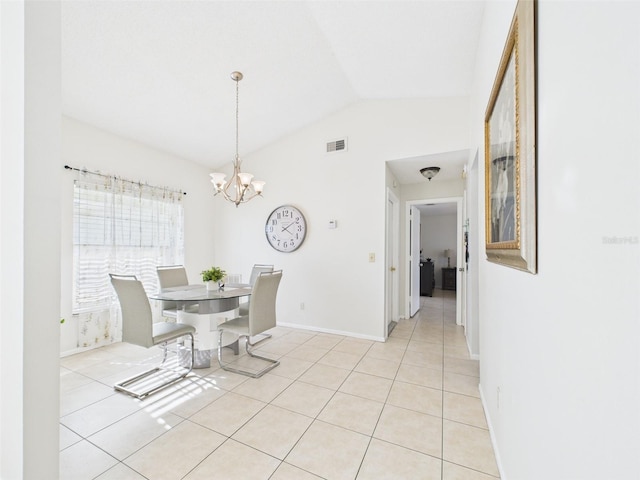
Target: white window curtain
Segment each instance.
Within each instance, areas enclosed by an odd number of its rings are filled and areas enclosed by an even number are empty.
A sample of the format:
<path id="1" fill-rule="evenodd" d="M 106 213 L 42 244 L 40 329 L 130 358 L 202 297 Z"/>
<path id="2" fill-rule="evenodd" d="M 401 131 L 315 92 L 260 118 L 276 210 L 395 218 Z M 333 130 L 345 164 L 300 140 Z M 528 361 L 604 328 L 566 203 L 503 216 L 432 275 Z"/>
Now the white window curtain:
<path id="1" fill-rule="evenodd" d="M 74 181 L 73 313 L 79 318 L 79 347 L 95 347 L 119 341 L 122 337 L 119 303 L 110 282 L 109 273 L 136 275 L 148 293 L 158 290 L 156 269 L 158 265 L 184 264 L 184 227 L 183 196 L 182 192 L 141 184 L 118 178 L 88 174 Z"/>

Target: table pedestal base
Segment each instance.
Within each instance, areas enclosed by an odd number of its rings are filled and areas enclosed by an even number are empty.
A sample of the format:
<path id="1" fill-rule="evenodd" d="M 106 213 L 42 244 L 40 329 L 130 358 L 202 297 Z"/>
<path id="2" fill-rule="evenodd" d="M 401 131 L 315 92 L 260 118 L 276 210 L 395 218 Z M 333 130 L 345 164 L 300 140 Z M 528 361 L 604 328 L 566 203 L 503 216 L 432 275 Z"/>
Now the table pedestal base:
<path id="1" fill-rule="evenodd" d="M 193 368 L 210 368 L 212 359 L 217 360 L 217 355 L 218 339 L 219 333 L 217 329 L 218 325 L 236 317 L 239 310 L 235 309 L 227 311 L 214 313 L 193 313 L 179 310 L 177 313 L 177 322 L 194 326 L 196 328 L 195 339 L 195 360 Z M 224 331 L 222 345 L 233 350 L 235 355 L 239 354 L 238 337 L 235 335 Z M 189 360 L 189 351 L 181 354 L 186 356 L 181 357 L 181 364 L 188 364 Z"/>

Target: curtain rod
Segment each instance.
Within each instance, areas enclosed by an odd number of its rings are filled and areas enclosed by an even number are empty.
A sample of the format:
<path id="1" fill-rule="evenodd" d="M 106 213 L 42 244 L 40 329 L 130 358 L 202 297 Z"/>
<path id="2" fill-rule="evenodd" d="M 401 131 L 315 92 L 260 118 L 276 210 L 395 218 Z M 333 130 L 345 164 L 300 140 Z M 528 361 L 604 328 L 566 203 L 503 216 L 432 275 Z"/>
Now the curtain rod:
<path id="1" fill-rule="evenodd" d="M 98 172 L 93 172 L 86 169 L 81 169 L 69 166 L 70 165 L 64 165 L 65 169 L 79 172 L 85 174 L 89 174 L 105 178 L 109 178 L 141 186 L 143 185 L 152 186 L 145 183 L 128 180 L 114 175 L 108 175 Z M 183 192 L 179 190 L 173 190 L 166 188 L 168 190 L 185 195 L 187 194 L 187 192 Z M 153 187 L 156 188 L 164 188 L 166 187 Z"/>

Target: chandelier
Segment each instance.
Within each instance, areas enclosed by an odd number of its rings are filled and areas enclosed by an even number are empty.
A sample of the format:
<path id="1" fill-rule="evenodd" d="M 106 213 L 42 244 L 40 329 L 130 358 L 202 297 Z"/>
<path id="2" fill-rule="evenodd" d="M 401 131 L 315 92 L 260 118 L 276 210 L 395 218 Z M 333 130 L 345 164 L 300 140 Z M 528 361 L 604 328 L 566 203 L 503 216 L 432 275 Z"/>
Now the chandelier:
<path id="1" fill-rule="evenodd" d="M 241 171 L 241 160 L 238 153 L 238 121 L 239 117 L 238 112 L 239 87 L 238 83 L 244 77 L 241 72 L 235 71 L 231 73 L 231 77 L 236 83 L 236 151 L 233 163 L 233 174 L 228 183 L 225 179 L 226 175 L 222 173 L 210 173 L 211 181 L 215 187 L 215 195 L 222 194 L 225 199 L 233 203 L 237 206 L 241 203 L 244 203 L 262 194 L 265 183 L 264 181 L 254 180 L 252 174 Z"/>

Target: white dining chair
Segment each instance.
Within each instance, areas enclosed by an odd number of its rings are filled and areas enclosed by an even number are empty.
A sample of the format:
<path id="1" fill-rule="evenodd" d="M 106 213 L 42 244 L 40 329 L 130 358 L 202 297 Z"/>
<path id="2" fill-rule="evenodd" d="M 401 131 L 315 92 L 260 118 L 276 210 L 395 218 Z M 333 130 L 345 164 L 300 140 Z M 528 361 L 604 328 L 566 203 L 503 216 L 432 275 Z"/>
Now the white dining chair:
<path id="1" fill-rule="evenodd" d="M 160 287 L 161 290 L 176 287 L 189 285 L 188 279 L 185 267 L 181 265 L 172 265 L 170 266 L 160 266 L 156 267 L 157 274 Z M 178 306 L 176 302 L 172 301 L 162 301 L 162 316 L 175 319 L 177 318 L 177 312 Z M 187 308 L 190 311 L 197 311 L 198 305 L 189 304 Z"/>
<path id="2" fill-rule="evenodd" d="M 270 272 L 262 272 L 256 278 L 251 297 L 248 315 L 243 315 L 223 323 L 218 326 L 219 337 L 218 342 L 218 360 L 221 368 L 225 370 L 255 378 L 258 378 L 279 365 L 279 361 L 254 354 L 251 349 L 256 343 L 251 343 L 251 337 L 262 333 L 276 326 L 276 300 L 278 288 L 282 277 L 282 270 Z M 222 357 L 222 335 L 226 332 L 236 333 L 240 337 L 246 337 L 245 346 L 248 356 L 268 362 L 266 366 L 257 372 L 235 368 L 223 362 Z"/>
<path id="3" fill-rule="evenodd" d="M 249 285 L 253 288 L 257 277 L 263 272 L 273 272 L 275 266 L 271 264 L 254 264 L 251 273 L 249 281 Z M 247 301 L 239 304 L 239 316 L 248 315 L 251 298 L 250 296 Z M 259 339 L 252 342 L 255 344 L 265 340 L 272 337 L 270 334 L 260 334 Z"/>
<path id="4" fill-rule="evenodd" d="M 173 384 L 185 378 L 192 370 L 194 363 L 194 341 L 195 327 L 184 324 L 162 322 L 154 323 L 150 304 L 142 283 L 133 275 L 122 275 L 110 274 L 111 282 L 118 296 L 122 314 L 122 341 L 148 348 L 158 345 L 163 345 L 163 358 L 161 364 L 144 372 L 114 384 L 114 389 L 140 399 L 152 394 Z M 185 336 L 190 338 L 191 344 L 188 367 L 170 367 L 166 365 L 168 354 L 167 343 Z M 134 390 L 136 383 L 139 388 Z"/>
<path id="5" fill-rule="evenodd" d="M 274 264 L 254 264 L 250 275 L 249 284 L 253 287 L 258 276 L 263 272 L 274 272 Z"/>
<path id="6" fill-rule="evenodd" d="M 255 264 L 253 265 L 249 281 L 249 285 L 252 287 L 254 286 L 256 279 L 260 273 L 265 272 L 273 272 L 274 268 L 274 265 L 262 264 Z M 248 315 L 249 308 L 250 298 L 245 302 L 241 303 L 239 307 L 239 316 Z"/>

